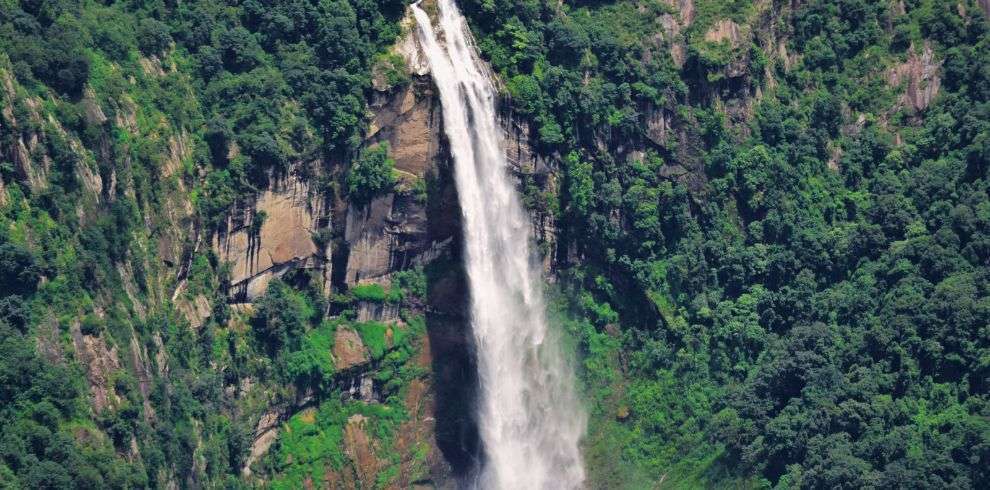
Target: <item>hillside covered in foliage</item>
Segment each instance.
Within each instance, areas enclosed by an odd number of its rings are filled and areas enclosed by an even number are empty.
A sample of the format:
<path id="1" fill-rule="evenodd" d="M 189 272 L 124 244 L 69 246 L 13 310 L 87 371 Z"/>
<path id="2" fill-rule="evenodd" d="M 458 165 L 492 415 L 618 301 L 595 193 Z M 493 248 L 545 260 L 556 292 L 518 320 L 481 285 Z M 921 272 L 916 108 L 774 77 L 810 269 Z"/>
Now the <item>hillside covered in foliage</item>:
<path id="1" fill-rule="evenodd" d="M 505 124 L 530 152 L 520 167 L 520 187 L 545 253 L 554 321 L 570 342 L 590 417 L 584 446 L 589 488 L 980 488 L 990 484 L 990 10 L 986 0 L 461 0 L 481 53 L 500 81 Z M 395 488 L 452 484 L 476 463 L 479 436 L 471 426 L 472 380 L 458 244 L 456 199 L 430 78 L 408 65 L 406 3 L 392 0 L 164 1 L 0 0 L 0 488 Z"/>
<path id="2" fill-rule="evenodd" d="M 558 157 L 562 169 L 554 190 L 531 193 L 533 205 L 559 223 L 560 301 L 578 341 L 593 413 L 587 447 L 593 487 L 645 487 L 658 480 L 675 487 L 739 485 L 815 488 L 979 487 L 990 482 L 990 180 L 990 24 L 977 3 L 918 0 L 599 2 L 556 4 L 509 0 L 465 2 L 481 47 L 505 81 L 515 111 L 530 121 L 543 151 Z"/>

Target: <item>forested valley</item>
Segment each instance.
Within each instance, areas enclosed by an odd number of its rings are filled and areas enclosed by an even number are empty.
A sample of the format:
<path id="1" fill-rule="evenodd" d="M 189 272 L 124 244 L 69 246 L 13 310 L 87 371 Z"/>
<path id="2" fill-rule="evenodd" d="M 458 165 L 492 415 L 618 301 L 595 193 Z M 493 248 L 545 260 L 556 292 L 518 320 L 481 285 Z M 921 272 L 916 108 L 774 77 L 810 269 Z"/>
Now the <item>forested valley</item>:
<path id="1" fill-rule="evenodd" d="M 524 205 L 531 215 L 551 319 L 573 364 L 588 426 L 581 445 L 588 488 L 984 488 L 990 484 L 990 4 L 985 0 L 462 0 L 458 3 L 499 90 L 500 123 Z M 405 2 L 392 0 L 0 0 L 0 488 L 459 488 L 485 459 L 473 407 L 478 385 L 469 333 L 460 211 L 438 97 Z M 423 9 L 436 17 L 435 1 L 422 0 Z"/>

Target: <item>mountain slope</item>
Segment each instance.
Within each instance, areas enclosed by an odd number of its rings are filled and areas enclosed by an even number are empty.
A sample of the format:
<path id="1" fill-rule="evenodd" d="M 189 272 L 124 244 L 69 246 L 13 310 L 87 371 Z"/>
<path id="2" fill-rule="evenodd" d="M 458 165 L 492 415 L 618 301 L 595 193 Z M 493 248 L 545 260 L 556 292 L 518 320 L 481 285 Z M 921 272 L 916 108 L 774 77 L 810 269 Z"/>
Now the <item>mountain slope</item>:
<path id="1" fill-rule="evenodd" d="M 505 81 L 515 111 L 530 122 L 540 152 L 557 155 L 559 187 L 533 197 L 534 208 L 553 217 L 560 238 L 554 250 L 561 278 L 561 304 L 577 342 L 594 411 L 587 447 L 594 487 L 695 486 L 865 487 L 870 486 L 980 486 L 988 480 L 988 285 L 988 111 L 987 5 L 974 2 L 750 1 L 680 2 L 464 2 L 481 47 Z"/>

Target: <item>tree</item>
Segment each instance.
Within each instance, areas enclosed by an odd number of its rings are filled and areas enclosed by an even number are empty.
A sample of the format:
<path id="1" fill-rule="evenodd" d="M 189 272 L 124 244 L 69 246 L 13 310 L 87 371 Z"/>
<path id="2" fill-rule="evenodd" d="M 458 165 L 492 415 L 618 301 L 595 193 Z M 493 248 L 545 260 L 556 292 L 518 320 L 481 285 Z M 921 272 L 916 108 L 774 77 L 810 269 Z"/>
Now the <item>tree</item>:
<path id="1" fill-rule="evenodd" d="M 11 243 L 0 244 L 0 296 L 6 296 L 15 294 L 22 295 L 33 293 L 40 278 L 40 272 L 30 252 L 23 248 Z"/>
<path id="2" fill-rule="evenodd" d="M 221 32 L 219 36 L 219 47 L 224 65 L 229 71 L 236 73 L 247 71 L 257 66 L 263 53 L 258 43 L 255 35 L 243 27 L 235 27 L 235 28 Z"/>
<path id="3" fill-rule="evenodd" d="M 270 283 L 265 294 L 255 302 L 256 308 L 251 323 L 258 338 L 262 341 L 269 352 L 277 354 L 283 347 L 297 345 L 305 331 L 306 325 L 313 313 L 303 296 L 293 290 L 281 280 L 276 279 Z"/>
<path id="4" fill-rule="evenodd" d="M 591 163 L 582 160 L 577 152 L 570 152 L 564 160 L 566 166 L 567 188 L 569 201 L 568 210 L 578 218 L 587 216 L 591 210 L 594 199 L 594 182 L 592 177 L 593 167 Z"/>
<path id="5" fill-rule="evenodd" d="M 138 46 L 142 53 L 146 55 L 158 55 L 164 52 L 172 44 L 172 39 L 168 25 L 156 20 L 148 18 L 143 20 L 139 25 L 136 33 Z"/>

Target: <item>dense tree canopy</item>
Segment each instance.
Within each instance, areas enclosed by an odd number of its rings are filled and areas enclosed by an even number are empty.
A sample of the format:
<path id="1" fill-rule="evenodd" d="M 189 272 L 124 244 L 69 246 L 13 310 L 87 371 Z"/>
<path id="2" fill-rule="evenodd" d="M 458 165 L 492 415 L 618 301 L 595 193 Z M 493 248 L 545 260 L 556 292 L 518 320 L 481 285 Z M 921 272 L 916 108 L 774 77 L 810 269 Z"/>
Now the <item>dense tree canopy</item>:
<path id="1" fill-rule="evenodd" d="M 572 332 L 581 334 L 586 383 L 595 402 L 589 447 L 593 484 L 640 486 L 645 475 L 667 474 L 668 481 L 721 486 L 730 481 L 780 487 L 851 488 L 909 485 L 972 487 L 990 482 L 990 369 L 990 274 L 985 233 L 990 227 L 990 179 L 988 175 L 990 34 L 986 17 L 976 4 L 915 0 L 902 3 L 903 9 L 864 0 L 813 1 L 759 11 L 754 1 L 695 2 L 695 17 L 684 33 L 686 55 L 679 69 L 666 44 L 644 41 L 665 5 L 615 2 L 549 5 L 521 0 L 462 2 L 475 27 L 481 49 L 505 79 L 515 108 L 535 125 L 534 136 L 548 153 L 563 154 L 560 206 L 537 204 L 563 228 L 559 252 L 568 254 L 563 290 Z M 885 86 L 886 69 L 931 45 L 941 64 L 942 91 L 926 109 L 897 104 L 901 86 Z M 793 67 L 758 43 L 776 43 L 762 32 L 740 46 L 704 40 L 718 18 L 752 26 L 775 22 L 795 59 Z M 650 113 L 665 110 L 679 135 L 673 145 L 648 134 Z M 603 307 L 617 312 L 616 319 L 597 320 Z M 629 460 L 613 462 L 616 449 Z"/>

